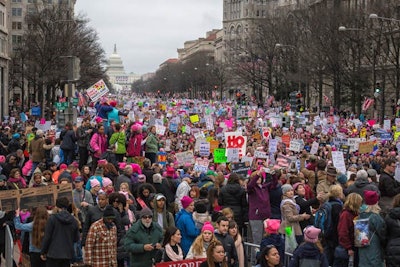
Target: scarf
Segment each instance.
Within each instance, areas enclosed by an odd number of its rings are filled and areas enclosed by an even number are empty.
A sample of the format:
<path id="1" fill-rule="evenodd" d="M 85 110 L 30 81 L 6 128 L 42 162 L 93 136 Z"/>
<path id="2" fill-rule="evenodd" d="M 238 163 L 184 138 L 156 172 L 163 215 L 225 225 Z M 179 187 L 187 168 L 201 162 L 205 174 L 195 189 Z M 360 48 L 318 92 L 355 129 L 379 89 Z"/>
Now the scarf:
<path id="1" fill-rule="evenodd" d="M 22 178 L 16 178 L 10 177 L 8 180 L 8 182 L 17 184 L 17 185 L 19 188 L 21 184 L 24 189 L 26 187 L 26 183 L 24 179 Z"/>
<path id="2" fill-rule="evenodd" d="M 177 244 L 178 250 L 178 254 L 176 254 L 174 250 L 172 248 L 170 244 L 166 244 L 165 247 L 165 251 L 167 255 L 171 260 L 172 261 L 179 261 L 183 260 L 183 252 L 180 246 L 178 245 Z"/>

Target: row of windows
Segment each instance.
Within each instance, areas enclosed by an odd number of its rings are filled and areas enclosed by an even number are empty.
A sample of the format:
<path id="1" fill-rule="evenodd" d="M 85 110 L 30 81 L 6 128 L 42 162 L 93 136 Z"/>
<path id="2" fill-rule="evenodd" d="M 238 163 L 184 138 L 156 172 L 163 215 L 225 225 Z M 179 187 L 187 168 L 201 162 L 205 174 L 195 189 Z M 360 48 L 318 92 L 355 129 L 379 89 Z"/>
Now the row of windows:
<path id="1" fill-rule="evenodd" d="M 22 8 L 12 8 L 12 16 L 18 16 L 18 17 L 22 16 Z"/>
<path id="2" fill-rule="evenodd" d="M 44 2 L 42 3 L 49 4 L 53 4 L 54 0 L 41 0 Z M 12 3 L 22 3 L 24 0 L 12 0 Z M 26 1 L 28 2 L 26 3 L 37 3 L 37 0 L 25 0 Z M 64 2 L 61 0 L 59 0 L 59 3 Z"/>

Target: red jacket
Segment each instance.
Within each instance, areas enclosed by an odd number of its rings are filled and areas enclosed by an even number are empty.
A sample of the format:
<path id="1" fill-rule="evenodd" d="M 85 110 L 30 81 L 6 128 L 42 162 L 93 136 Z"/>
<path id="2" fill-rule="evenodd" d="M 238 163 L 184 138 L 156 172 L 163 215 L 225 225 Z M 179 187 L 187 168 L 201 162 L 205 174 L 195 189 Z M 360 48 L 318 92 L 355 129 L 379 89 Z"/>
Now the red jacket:
<path id="1" fill-rule="evenodd" d="M 354 245 L 354 225 L 353 221 L 356 216 L 356 214 L 348 209 L 345 209 L 341 212 L 338 227 L 338 236 L 339 244 L 347 250 L 353 249 Z"/>
<path id="2" fill-rule="evenodd" d="M 143 138 L 142 134 L 138 133 L 130 137 L 127 149 L 127 155 L 130 157 L 135 157 L 142 156 L 142 147 L 141 143 L 143 139 Z"/>

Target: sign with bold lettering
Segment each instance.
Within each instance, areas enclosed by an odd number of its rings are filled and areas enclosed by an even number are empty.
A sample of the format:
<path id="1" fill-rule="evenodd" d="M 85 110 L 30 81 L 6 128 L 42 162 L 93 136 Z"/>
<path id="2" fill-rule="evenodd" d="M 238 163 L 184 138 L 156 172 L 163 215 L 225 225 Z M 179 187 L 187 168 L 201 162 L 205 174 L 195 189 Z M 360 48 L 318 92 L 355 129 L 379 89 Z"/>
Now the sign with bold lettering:
<path id="1" fill-rule="evenodd" d="M 246 163 L 242 162 L 238 163 L 231 163 L 231 167 L 232 173 L 236 173 L 242 175 L 243 177 L 247 177 L 250 169 L 250 165 Z"/>
<path id="2" fill-rule="evenodd" d="M 200 142 L 199 148 L 199 152 L 200 156 L 204 157 L 208 157 L 210 153 L 210 143 L 206 142 L 202 142 L 201 144 Z"/>
<path id="3" fill-rule="evenodd" d="M 214 149 L 214 163 L 225 163 L 227 162 L 227 158 L 225 154 L 226 153 L 226 149 L 224 148 L 216 148 L 218 149 Z"/>
<path id="4" fill-rule="evenodd" d="M 225 135 L 226 148 L 238 148 L 239 150 L 239 157 L 241 157 L 245 155 L 246 153 L 247 137 L 242 135 L 242 133 L 238 132 L 226 132 Z"/>
<path id="5" fill-rule="evenodd" d="M 103 80 L 101 80 L 97 82 L 96 83 L 86 90 L 86 92 L 90 99 L 94 102 L 98 101 L 100 98 L 109 92 L 109 90 Z"/>
<path id="6" fill-rule="evenodd" d="M 227 161 L 230 162 L 239 162 L 239 149 L 237 148 L 228 148 L 227 151 Z"/>
<path id="7" fill-rule="evenodd" d="M 332 151 L 332 161 L 335 168 L 339 170 L 342 174 L 345 174 L 346 172 L 346 167 L 345 165 L 343 152 L 339 151 Z"/>
<path id="8" fill-rule="evenodd" d="M 202 262 L 206 261 L 206 259 L 191 259 L 189 260 L 176 261 L 164 262 L 155 264 L 155 267 L 199 267 Z"/>
<path id="9" fill-rule="evenodd" d="M 311 148 L 310 153 L 310 154 L 314 155 L 317 154 L 319 146 L 319 143 L 314 141 Z"/>

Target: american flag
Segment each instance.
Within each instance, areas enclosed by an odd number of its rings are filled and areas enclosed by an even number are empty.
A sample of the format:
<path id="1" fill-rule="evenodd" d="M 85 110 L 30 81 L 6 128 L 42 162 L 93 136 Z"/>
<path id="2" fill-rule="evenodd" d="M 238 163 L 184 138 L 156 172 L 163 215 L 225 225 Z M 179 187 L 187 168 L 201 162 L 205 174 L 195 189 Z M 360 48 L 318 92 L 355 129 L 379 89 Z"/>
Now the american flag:
<path id="1" fill-rule="evenodd" d="M 330 100 L 328 96 L 324 95 L 323 95 L 325 103 L 330 104 L 331 101 Z"/>
<path id="2" fill-rule="evenodd" d="M 363 103 L 362 108 L 363 111 L 366 111 L 372 104 L 373 106 L 374 100 L 373 98 L 366 98 Z"/>

